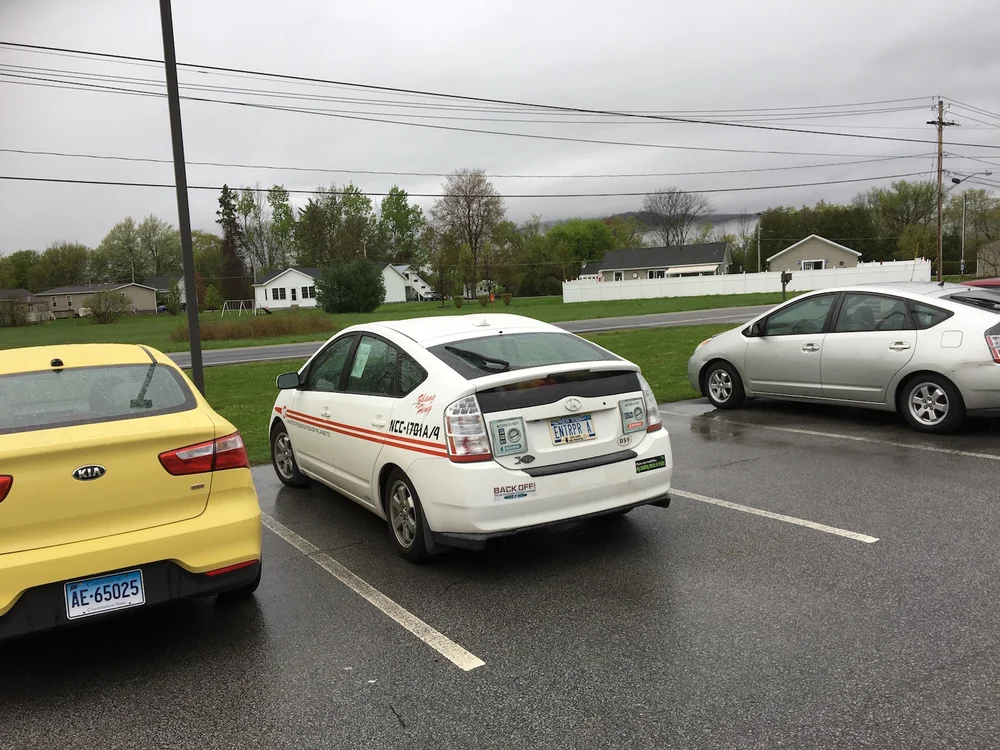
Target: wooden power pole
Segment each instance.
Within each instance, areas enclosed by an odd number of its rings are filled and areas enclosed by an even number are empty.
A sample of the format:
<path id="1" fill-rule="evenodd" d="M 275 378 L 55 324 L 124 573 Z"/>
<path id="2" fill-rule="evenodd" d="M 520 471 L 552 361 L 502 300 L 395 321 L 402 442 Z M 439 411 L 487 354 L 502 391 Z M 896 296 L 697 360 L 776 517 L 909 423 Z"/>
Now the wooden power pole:
<path id="1" fill-rule="evenodd" d="M 937 180 L 937 282 L 943 282 L 943 200 L 944 196 L 943 179 L 943 135 L 944 127 L 958 124 L 953 122 L 945 122 L 944 117 L 944 106 L 943 99 L 939 99 L 937 107 L 938 111 L 937 121 L 928 121 L 928 124 L 936 125 L 937 129 L 938 143 Z"/>

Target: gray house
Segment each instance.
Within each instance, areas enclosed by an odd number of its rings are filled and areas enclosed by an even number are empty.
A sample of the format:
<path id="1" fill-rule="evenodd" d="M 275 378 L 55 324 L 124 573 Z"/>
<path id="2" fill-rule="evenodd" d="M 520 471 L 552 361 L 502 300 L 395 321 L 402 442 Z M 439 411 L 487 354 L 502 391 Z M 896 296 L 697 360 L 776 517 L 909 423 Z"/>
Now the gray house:
<path id="1" fill-rule="evenodd" d="M 813 234 L 766 259 L 770 271 L 822 270 L 833 268 L 857 267 L 861 253 L 834 242 Z"/>
<path id="2" fill-rule="evenodd" d="M 732 261 L 728 243 L 718 242 L 672 247 L 634 248 L 607 252 L 603 261 L 588 263 L 581 271 L 581 278 L 600 278 L 604 281 L 616 281 L 727 274 Z"/>

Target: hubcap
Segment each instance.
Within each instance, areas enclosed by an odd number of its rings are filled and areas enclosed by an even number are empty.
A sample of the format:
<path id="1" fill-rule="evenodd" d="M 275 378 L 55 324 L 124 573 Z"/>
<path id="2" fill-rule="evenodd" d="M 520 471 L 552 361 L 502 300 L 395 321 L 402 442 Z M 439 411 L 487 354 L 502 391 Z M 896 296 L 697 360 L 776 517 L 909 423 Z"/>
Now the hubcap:
<path id="1" fill-rule="evenodd" d="M 275 465 L 280 475 L 284 478 L 289 480 L 293 478 L 294 460 L 290 440 L 287 434 L 281 433 L 275 439 L 273 452 Z"/>
<path id="2" fill-rule="evenodd" d="M 719 403 L 724 403 L 731 397 L 733 389 L 733 384 L 729 373 L 724 370 L 719 369 L 714 371 L 710 374 L 708 384 L 710 394 L 715 401 Z"/>
<path id="3" fill-rule="evenodd" d="M 416 532 L 416 512 L 413 498 L 406 484 L 401 481 L 396 481 L 391 488 L 389 508 L 390 523 L 396 539 L 401 546 L 408 549 L 412 546 Z"/>
<path id="4" fill-rule="evenodd" d="M 919 423 L 926 426 L 933 426 L 938 424 L 946 418 L 949 412 L 950 405 L 947 393 L 938 385 L 934 383 L 921 383 L 911 390 L 909 401 L 909 408 L 911 416 Z"/>

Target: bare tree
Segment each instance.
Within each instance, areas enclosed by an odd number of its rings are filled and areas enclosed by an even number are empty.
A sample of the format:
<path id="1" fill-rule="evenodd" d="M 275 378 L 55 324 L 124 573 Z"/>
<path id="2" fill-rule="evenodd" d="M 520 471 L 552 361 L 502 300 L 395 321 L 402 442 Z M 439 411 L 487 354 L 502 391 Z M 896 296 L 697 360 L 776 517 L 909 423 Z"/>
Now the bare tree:
<path id="1" fill-rule="evenodd" d="M 706 196 L 696 193 L 685 192 L 673 187 L 667 187 L 646 195 L 643 202 L 643 209 L 648 215 L 648 224 L 665 246 L 680 246 L 686 244 L 695 226 L 715 209 Z"/>
<path id="2" fill-rule="evenodd" d="M 466 245 L 471 253 L 472 271 L 473 275 L 479 270 L 485 242 L 490 239 L 505 217 L 505 207 L 504 200 L 482 170 L 460 169 L 449 175 L 443 186 L 444 195 L 436 201 L 431 210 L 432 221 L 437 232 L 455 237 L 460 245 Z M 478 279 L 466 278 L 465 283 L 474 285 Z"/>
<path id="3" fill-rule="evenodd" d="M 1000 276 L 1000 240 L 985 244 L 978 249 L 977 258 L 977 276 L 981 278 Z"/>

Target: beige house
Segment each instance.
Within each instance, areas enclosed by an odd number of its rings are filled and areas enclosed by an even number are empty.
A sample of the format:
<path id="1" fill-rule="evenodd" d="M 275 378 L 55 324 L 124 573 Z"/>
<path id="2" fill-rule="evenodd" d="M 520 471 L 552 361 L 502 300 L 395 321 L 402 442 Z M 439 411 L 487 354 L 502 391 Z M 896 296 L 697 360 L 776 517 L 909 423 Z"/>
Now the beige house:
<path id="1" fill-rule="evenodd" d="M 603 260 L 587 263 L 581 270 L 579 278 L 606 281 L 630 281 L 691 276 L 719 275 L 728 273 L 732 260 L 728 243 L 720 242 L 671 247 L 636 248 L 608 251 Z"/>
<path id="2" fill-rule="evenodd" d="M 784 271 L 822 270 L 836 268 L 857 267 L 861 253 L 814 234 L 767 258 L 768 270 L 777 272 Z"/>
<path id="3" fill-rule="evenodd" d="M 152 287 L 136 283 L 114 283 L 59 287 L 42 292 L 35 296 L 48 301 L 50 312 L 57 318 L 78 317 L 80 308 L 87 308 L 90 297 L 95 293 L 101 291 L 120 291 L 132 301 L 132 313 L 155 313 L 157 308 L 156 290 Z"/>

